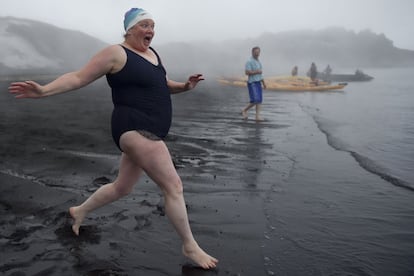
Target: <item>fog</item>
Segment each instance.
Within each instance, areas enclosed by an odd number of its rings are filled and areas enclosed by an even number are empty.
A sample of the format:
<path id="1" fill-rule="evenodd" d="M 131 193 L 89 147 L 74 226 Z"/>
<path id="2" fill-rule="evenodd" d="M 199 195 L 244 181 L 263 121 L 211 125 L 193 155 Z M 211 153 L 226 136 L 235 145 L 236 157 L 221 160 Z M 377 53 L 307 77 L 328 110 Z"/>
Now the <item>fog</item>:
<path id="1" fill-rule="evenodd" d="M 328 27 L 343 27 L 357 32 L 368 29 L 378 34 L 382 33 L 392 40 L 396 47 L 414 50 L 414 18 L 412 14 L 414 7 L 414 1 L 410 0 L 298 0 L 294 1 L 264 0 L 245 1 L 241 0 L 143 0 L 139 1 L 121 0 L 1 0 L 0 16 L 11 16 L 42 21 L 64 28 L 78 30 L 97 37 L 108 43 L 117 43 L 121 41 L 124 32 L 122 22 L 125 11 L 132 7 L 141 7 L 153 14 L 156 22 L 156 35 L 153 44 L 161 44 L 169 42 L 214 41 L 222 41 L 233 38 L 253 38 L 265 32 L 277 33 L 284 31 L 307 29 L 318 30 Z"/>

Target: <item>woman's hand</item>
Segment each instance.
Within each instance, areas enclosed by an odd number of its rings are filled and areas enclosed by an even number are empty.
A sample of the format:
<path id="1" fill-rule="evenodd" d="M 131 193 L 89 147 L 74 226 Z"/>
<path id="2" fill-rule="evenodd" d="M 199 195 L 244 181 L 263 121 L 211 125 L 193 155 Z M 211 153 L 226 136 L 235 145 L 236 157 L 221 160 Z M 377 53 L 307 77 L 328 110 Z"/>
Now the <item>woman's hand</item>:
<path id="1" fill-rule="evenodd" d="M 42 91 L 42 86 L 37 83 L 33 81 L 25 81 L 23 82 L 17 82 L 11 83 L 8 89 L 11 94 L 15 95 L 15 98 L 39 98 L 43 96 Z"/>
<path id="2" fill-rule="evenodd" d="M 204 78 L 202 74 L 194 74 L 189 77 L 187 82 L 185 84 L 184 89 L 186 90 L 190 90 L 194 88 L 198 83 L 200 81 L 204 80 Z"/>
<path id="3" fill-rule="evenodd" d="M 204 78 L 202 74 L 193 74 L 195 75 L 191 75 L 188 79 L 187 82 L 179 82 L 167 79 L 167 85 L 170 90 L 171 93 L 174 94 L 184 92 L 193 89 L 197 85 L 199 81 L 204 80 Z"/>

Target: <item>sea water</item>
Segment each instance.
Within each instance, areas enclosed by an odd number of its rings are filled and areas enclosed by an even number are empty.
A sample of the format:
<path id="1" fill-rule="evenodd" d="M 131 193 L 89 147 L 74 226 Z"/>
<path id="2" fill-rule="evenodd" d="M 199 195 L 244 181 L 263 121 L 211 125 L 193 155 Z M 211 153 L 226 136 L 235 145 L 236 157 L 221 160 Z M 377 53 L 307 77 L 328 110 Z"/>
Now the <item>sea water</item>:
<path id="1" fill-rule="evenodd" d="M 341 91 L 309 92 L 266 92 L 263 112 L 268 120 L 289 125 L 288 132 L 292 134 L 284 139 L 284 132 L 278 132 L 271 128 L 265 128 L 265 132 L 274 145 L 274 149 L 292 159 L 292 168 L 284 184 L 275 180 L 263 208 L 269 223 L 263 248 L 266 267 L 270 275 L 413 275 L 414 271 L 414 193 L 414 78 L 414 68 L 389 69 L 373 69 L 366 72 L 376 78 L 368 82 L 351 82 Z M 262 186 L 272 176 L 259 178 Z M 281 167 L 276 163 L 275 168 Z"/>
<path id="2" fill-rule="evenodd" d="M 414 190 L 414 73 L 414 68 L 400 68 L 396 69 L 375 69 L 369 70 L 369 74 L 375 77 L 371 82 L 350 82 L 343 92 L 305 93 L 295 95 L 304 109 L 313 117 L 321 131 L 326 134 L 329 144 L 336 149 L 349 152 L 363 168 L 379 176 L 393 184 L 409 189 Z"/>

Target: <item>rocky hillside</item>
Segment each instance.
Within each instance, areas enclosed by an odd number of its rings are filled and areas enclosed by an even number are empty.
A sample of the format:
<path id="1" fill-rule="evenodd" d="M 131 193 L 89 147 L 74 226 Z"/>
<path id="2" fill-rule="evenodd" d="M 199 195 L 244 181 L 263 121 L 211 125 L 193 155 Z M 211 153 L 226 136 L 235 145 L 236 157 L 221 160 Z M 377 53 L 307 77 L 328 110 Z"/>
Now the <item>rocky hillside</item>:
<path id="1" fill-rule="evenodd" d="M 81 64 L 88 60 L 96 51 L 106 46 L 104 42 L 80 32 L 59 28 L 49 24 L 31 20 L 19 19 L 11 17 L 0 17 L 0 75 L 11 75 L 23 73 L 33 73 L 39 74 L 46 73 L 57 73 L 76 68 Z"/>
<path id="2" fill-rule="evenodd" d="M 243 74 L 244 63 L 250 55 L 250 49 L 258 44 L 262 49 L 261 60 L 268 74 L 289 74 L 292 67 L 298 65 L 302 75 L 312 62 L 316 63 L 321 70 L 329 63 L 334 69 L 341 68 L 354 69 L 358 68 L 414 66 L 414 51 L 396 48 L 391 41 L 383 34 L 376 34 L 368 30 L 356 33 L 342 28 L 328 28 L 320 31 L 305 30 L 276 33 L 265 33 L 253 38 L 218 42 L 204 41 L 189 43 L 172 43 L 164 45 L 153 45 L 161 55 L 170 76 L 174 73 L 178 75 L 197 72 L 213 75 L 236 75 Z M 79 68 L 96 52 L 106 46 L 104 42 L 78 31 L 63 29 L 37 21 L 7 17 L 0 17 L 0 76 L 22 74 L 43 74 L 58 73 Z"/>
<path id="3" fill-rule="evenodd" d="M 299 65 L 299 74 L 304 75 L 313 61 L 317 64 L 319 70 L 323 70 L 329 63 L 335 72 L 343 72 L 352 73 L 357 69 L 393 67 L 414 67 L 414 51 L 396 48 L 391 41 L 383 34 L 376 34 L 368 30 L 356 33 L 342 28 L 328 28 L 320 31 L 304 30 L 276 33 L 266 33 L 254 38 L 239 40 L 226 41 L 219 43 L 214 43 L 206 41 L 194 44 L 184 43 L 175 43 L 161 48 L 171 66 L 177 69 L 190 67 L 203 72 L 214 72 L 218 75 L 235 75 L 244 74 L 244 63 L 250 55 L 250 49 L 258 44 L 262 50 L 260 58 L 267 74 L 289 74 L 294 65 Z"/>

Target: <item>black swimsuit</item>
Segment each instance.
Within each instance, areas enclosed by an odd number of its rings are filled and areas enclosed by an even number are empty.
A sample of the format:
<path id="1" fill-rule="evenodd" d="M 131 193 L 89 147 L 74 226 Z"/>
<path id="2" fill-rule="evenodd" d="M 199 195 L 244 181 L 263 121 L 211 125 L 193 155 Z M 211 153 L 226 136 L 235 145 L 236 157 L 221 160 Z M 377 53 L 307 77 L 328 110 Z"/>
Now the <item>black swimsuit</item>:
<path id="1" fill-rule="evenodd" d="M 132 130 L 142 131 L 147 134 L 151 139 L 152 134 L 162 139 L 167 135 L 171 124 L 172 115 L 171 96 L 167 85 L 166 72 L 157 53 L 151 47 L 150 49 L 157 55 L 158 65 L 153 64 L 144 58 L 123 46 L 126 53 L 127 59 L 125 66 L 117 73 L 106 75 L 109 86 L 112 88 L 112 98 L 114 106 L 111 123 L 112 129 L 112 134 L 114 141 L 120 150 L 120 138 L 123 133 Z"/>

